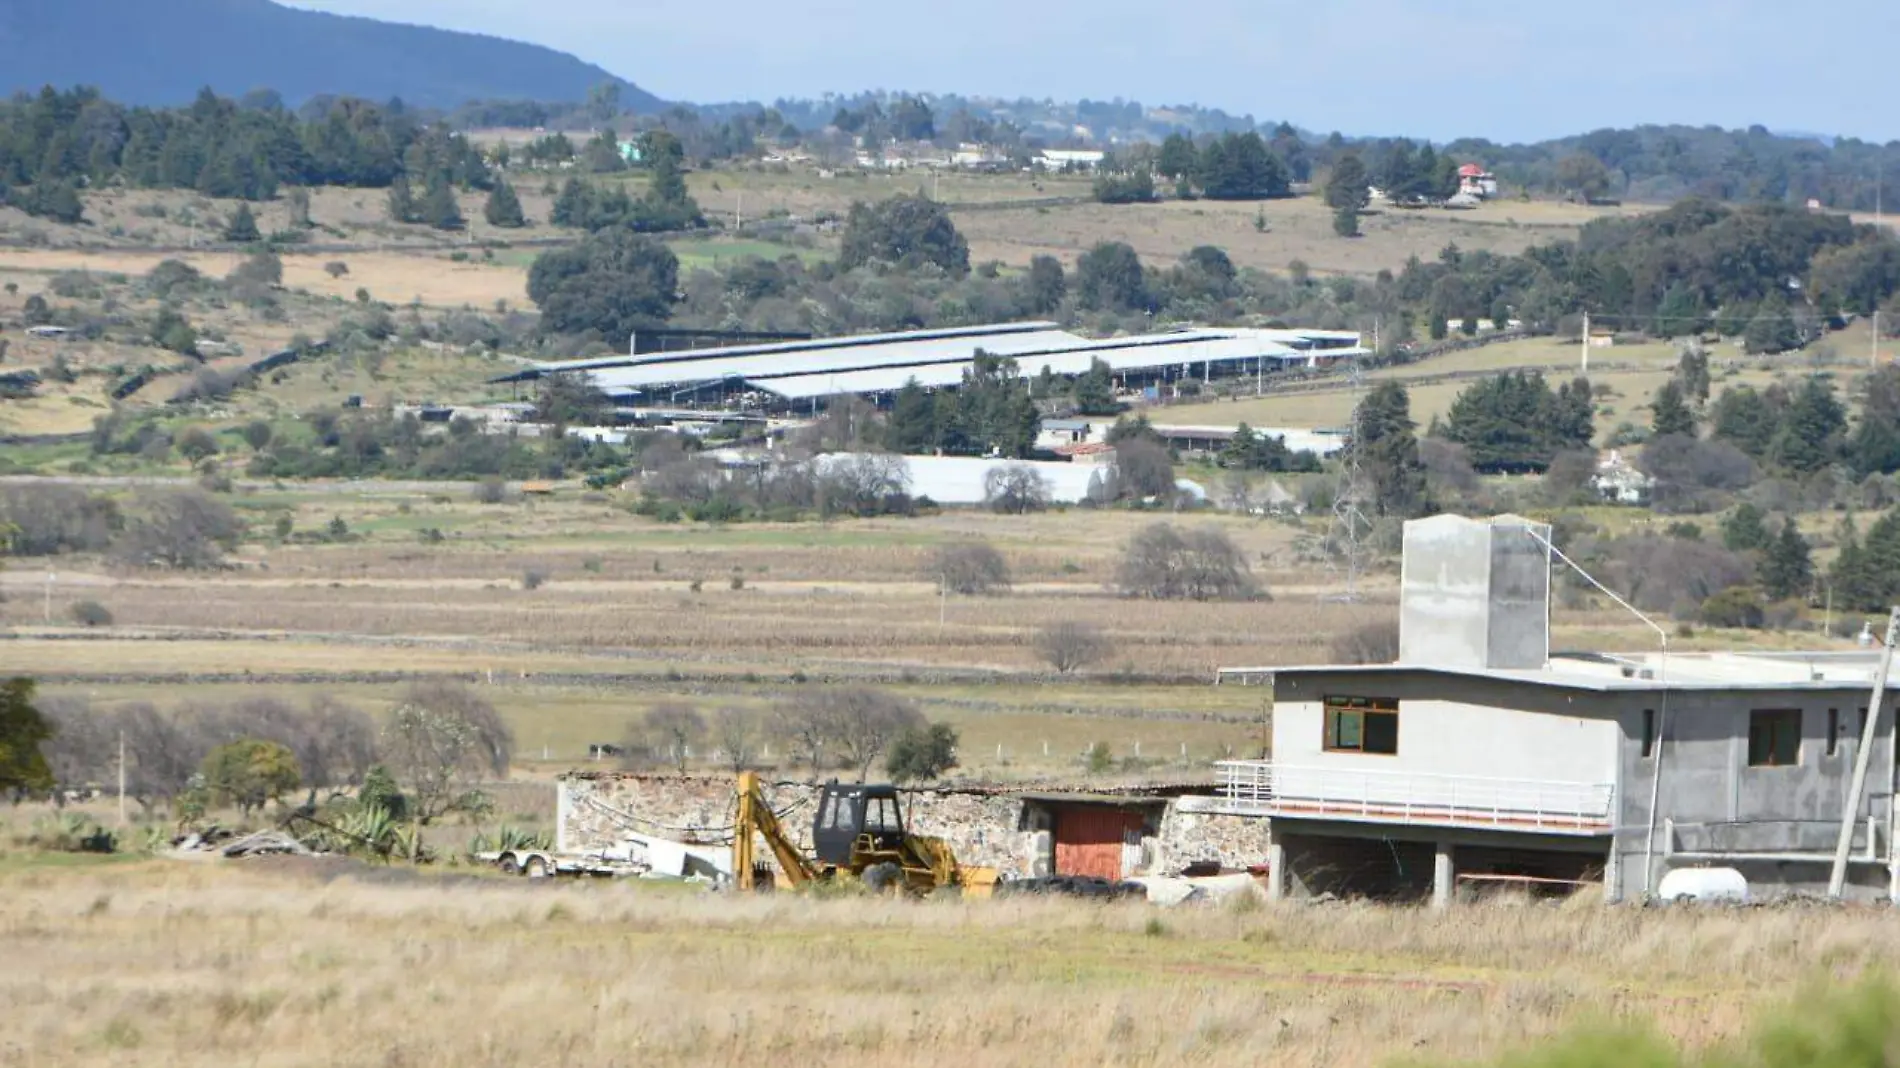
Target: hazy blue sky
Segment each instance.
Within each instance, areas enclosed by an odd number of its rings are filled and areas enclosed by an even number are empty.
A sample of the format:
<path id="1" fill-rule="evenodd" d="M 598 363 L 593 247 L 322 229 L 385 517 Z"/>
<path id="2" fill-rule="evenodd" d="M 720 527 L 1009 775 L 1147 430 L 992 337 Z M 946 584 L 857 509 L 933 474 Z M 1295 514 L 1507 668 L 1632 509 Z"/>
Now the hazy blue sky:
<path id="1" fill-rule="evenodd" d="M 663 97 L 700 102 L 806 96 L 874 88 L 1074 99 L 1126 97 L 1148 103 L 1198 103 L 1326 131 L 1531 139 L 1644 122 L 1684 122 L 1846 134 L 1880 140 L 1900 138 L 1900 111 L 1879 45 L 1900 39 L 1900 2 L 1885 0 L 1600 0 L 1584 4 L 1529 0 L 1197 0 L 974 0 L 928 5 L 872 0 L 728 0 L 698 4 L 651 0 L 298 0 L 296 6 L 509 36 L 573 52 Z"/>

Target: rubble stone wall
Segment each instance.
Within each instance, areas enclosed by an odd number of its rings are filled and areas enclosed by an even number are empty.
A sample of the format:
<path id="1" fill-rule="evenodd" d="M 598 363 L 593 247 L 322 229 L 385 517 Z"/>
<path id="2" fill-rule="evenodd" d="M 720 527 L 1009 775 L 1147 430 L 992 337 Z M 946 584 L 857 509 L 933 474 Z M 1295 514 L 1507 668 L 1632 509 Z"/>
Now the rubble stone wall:
<path id="1" fill-rule="evenodd" d="M 614 845 L 629 831 L 682 841 L 715 844 L 730 843 L 735 811 L 734 781 L 731 777 L 632 775 L 624 776 L 571 776 L 560 781 L 559 849 L 579 852 Z M 1030 874 L 1035 862 L 1035 836 L 1023 828 L 1023 803 L 1015 798 L 965 791 L 911 789 L 902 791 L 908 825 L 917 833 L 943 837 L 962 863 L 997 867 L 1010 878 Z M 764 797 L 800 849 L 811 850 L 811 826 L 822 787 L 803 783 L 764 783 Z"/>
<path id="2" fill-rule="evenodd" d="M 1263 817 L 1235 815 L 1214 810 L 1213 798 L 1180 797 L 1170 804 L 1162 820 L 1156 842 L 1155 865 L 1159 873 L 1172 873 L 1197 862 L 1210 861 L 1229 869 L 1240 869 L 1265 863 L 1271 841 L 1270 820 Z"/>
<path id="3" fill-rule="evenodd" d="M 732 777 L 695 775 L 574 775 L 561 780 L 557 847 L 567 852 L 597 849 L 617 844 L 629 830 L 680 841 L 723 845 L 729 843 L 736 809 Z M 906 817 L 912 830 L 945 839 L 963 863 L 995 867 L 1010 878 L 1049 874 L 1053 848 L 1049 832 L 1029 829 L 1022 799 L 977 791 L 921 788 L 903 790 Z M 1154 836 L 1143 838 L 1143 867 L 1151 874 L 1171 874 L 1194 862 L 1212 861 L 1232 870 L 1265 863 L 1270 837 L 1268 819 L 1220 813 L 1212 798 L 1181 797 L 1169 804 Z M 810 832 L 821 787 L 805 783 L 764 783 L 764 796 L 794 842 L 808 852 L 811 848 Z"/>

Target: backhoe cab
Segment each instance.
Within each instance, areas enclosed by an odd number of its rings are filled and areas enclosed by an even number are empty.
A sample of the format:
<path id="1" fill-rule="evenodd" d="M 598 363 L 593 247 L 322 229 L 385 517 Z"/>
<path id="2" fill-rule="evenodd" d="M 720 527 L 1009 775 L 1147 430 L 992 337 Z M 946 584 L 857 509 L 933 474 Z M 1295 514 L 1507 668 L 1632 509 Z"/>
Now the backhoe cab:
<path id="1" fill-rule="evenodd" d="M 906 828 L 897 790 L 893 786 L 828 783 L 823 789 L 814 819 L 812 837 L 816 858 L 810 861 L 790 842 L 765 800 L 757 774 L 748 772 L 740 775 L 738 817 L 734 842 L 734 874 L 741 890 L 758 887 L 761 866 L 754 859 L 754 837 L 764 837 L 787 881 L 795 888 L 815 879 L 833 879 L 843 873 L 878 891 L 897 887 L 919 895 L 954 886 L 967 894 L 988 896 L 999 878 L 996 869 L 960 866 L 948 845 L 940 838 L 911 834 Z"/>

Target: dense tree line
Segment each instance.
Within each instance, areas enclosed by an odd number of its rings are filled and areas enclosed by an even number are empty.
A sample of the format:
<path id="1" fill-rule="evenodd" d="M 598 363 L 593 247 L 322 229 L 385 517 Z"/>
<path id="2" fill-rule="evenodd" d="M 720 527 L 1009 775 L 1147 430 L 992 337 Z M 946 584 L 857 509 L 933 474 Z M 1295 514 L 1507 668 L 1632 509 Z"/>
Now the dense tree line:
<path id="1" fill-rule="evenodd" d="M 84 87 L 64 92 L 47 88 L 37 95 L 0 103 L 0 188 L 30 186 L 7 194 L 11 204 L 73 222 L 69 190 L 117 183 L 138 188 L 192 189 L 206 196 L 264 200 L 274 198 L 282 187 L 332 185 L 381 188 L 401 180 L 420 190 L 441 187 L 488 188 L 494 180 L 478 149 L 444 125 L 427 123 L 395 101 L 385 104 L 338 98 L 317 100 L 294 114 L 270 96 L 241 103 L 205 91 L 187 108 L 125 108 Z"/>
<path id="2" fill-rule="evenodd" d="M 1171 135 L 1160 147 L 1155 158 L 1155 172 L 1176 182 L 1177 193 L 1185 196 L 1196 192 L 1212 200 L 1249 200 L 1288 196 L 1294 176 L 1286 158 L 1256 132 L 1241 133 L 1228 133 L 1197 146 L 1182 135 Z"/>
<path id="3" fill-rule="evenodd" d="M 1573 325 L 1587 311 L 1597 325 L 1673 338 L 1711 331 L 1748 340 L 1751 349 L 1767 353 L 1800 346 L 1847 313 L 1866 314 L 1900 290 L 1900 242 L 1870 226 L 1858 225 L 1843 217 L 1771 205 L 1735 208 L 1693 199 L 1658 213 L 1591 222 L 1576 242 L 1553 242 L 1513 257 L 1446 249 L 1436 262 L 1410 261 L 1396 279 L 1397 299 L 1428 317 L 1435 330 L 1448 321 L 1517 319 L 1546 332 Z"/>

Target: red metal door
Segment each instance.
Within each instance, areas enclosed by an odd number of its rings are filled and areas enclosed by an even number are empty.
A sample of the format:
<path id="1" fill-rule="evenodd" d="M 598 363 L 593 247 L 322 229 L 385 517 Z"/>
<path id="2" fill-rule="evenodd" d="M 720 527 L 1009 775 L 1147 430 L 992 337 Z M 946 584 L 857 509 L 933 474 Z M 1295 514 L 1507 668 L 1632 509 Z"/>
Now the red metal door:
<path id="1" fill-rule="evenodd" d="M 1114 880 L 1124 878 L 1123 864 L 1124 846 L 1130 835 L 1138 838 L 1145 825 L 1140 812 L 1113 808 L 1090 806 L 1063 806 L 1054 811 L 1055 868 L 1056 874 L 1091 876 Z"/>

